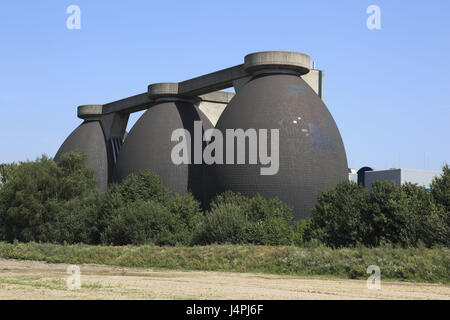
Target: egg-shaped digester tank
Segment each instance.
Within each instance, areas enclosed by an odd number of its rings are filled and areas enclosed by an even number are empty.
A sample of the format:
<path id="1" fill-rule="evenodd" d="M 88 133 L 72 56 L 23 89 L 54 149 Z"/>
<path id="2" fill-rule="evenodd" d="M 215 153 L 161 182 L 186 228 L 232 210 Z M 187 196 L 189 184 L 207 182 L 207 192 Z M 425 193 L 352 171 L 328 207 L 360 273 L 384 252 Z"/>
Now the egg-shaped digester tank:
<path id="1" fill-rule="evenodd" d="M 115 178 L 120 182 L 132 173 L 136 174 L 145 170 L 150 170 L 160 177 L 164 185 L 181 194 L 192 192 L 196 199 L 203 202 L 204 190 L 204 167 L 202 163 L 196 165 L 193 161 L 189 164 L 177 164 L 173 162 L 171 154 L 173 149 L 180 141 L 172 141 L 172 135 L 175 130 L 182 129 L 189 133 L 192 140 L 190 154 L 194 155 L 194 121 L 202 121 L 201 136 L 203 131 L 212 127 L 211 123 L 198 107 L 189 101 L 179 100 L 181 101 L 163 101 L 151 107 L 141 116 L 132 128 L 127 136 L 121 149 L 115 169 Z M 200 149 L 204 147 L 203 141 Z"/>
<path id="2" fill-rule="evenodd" d="M 283 73 L 261 73 L 242 86 L 226 108 L 219 119 L 216 128 L 221 131 L 224 138 L 224 147 L 227 143 L 226 129 L 254 129 L 259 133 L 258 144 L 264 131 L 259 129 L 267 129 L 267 154 L 271 156 L 271 130 L 279 130 L 279 159 L 271 158 L 271 164 L 262 165 L 260 155 L 258 155 L 258 164 L 249 164 L 249 157 L 247 154 L 245 164 L 237 164 L 235 147 L 235 164 L 215 164 L 207 167 L 208 183 L 212 192 L 209 196 L 229 190 L 251 196 L 258 194 L 268 198 L 276 197 L 294 207 L 294 215 L 297 220 L 308 217 L 320 191 L 326 190 L 347 179 L 347 160 L 343 142 L 335 122 L 324 103 L 312 89 L 299 75 Z M 272 171 L 279 167 L 275 175 L 261 175 L 261 168 L 272 166 Z M 249 152 L 248 138 L 245 150 Z M 224 160 L 228 151 L 224 149 Z M 259 154 L 261 145 L 258 145 Z"/>
<path id="3" fill-rule="evenodd" d="M 100 120 L 86 120 L 70 134 L 61 146 L 54 157 L 55 161 L 59 161 L 60 157 L 65 153 L 76 151 L 82 151 L 86 156 L 85 165 L 93 169 L 94 173 L 94 177 L 97 183 L 98 188 L 102 191 L 106 191 L 108 186 L 109 178 L 112 168 L 111 152 L 106 142 L 104 132 Z"/>

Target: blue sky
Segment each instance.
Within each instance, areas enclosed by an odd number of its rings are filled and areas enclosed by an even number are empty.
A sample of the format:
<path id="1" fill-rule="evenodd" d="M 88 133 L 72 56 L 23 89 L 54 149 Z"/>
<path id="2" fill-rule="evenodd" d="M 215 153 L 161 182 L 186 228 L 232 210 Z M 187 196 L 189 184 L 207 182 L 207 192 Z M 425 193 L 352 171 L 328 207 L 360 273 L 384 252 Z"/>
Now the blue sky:
<path id="1" fill-rule="evenodd" d="M 450 161 L 450 0 L 412 1 L 395 0 L 293 1 L 104 1 L 100 0 L 44 1 L 1 0 L 0 9 L 0 162 L 32 160 L 44 153 L 52 157 L 63 141 L 81 121 L 76 116 L 76 106 L 83 104 L 105 103 L 146 91 L 147 85 L 154 82 L 179 81 L 242 63 L 245 55 L 252 52 L 270 50 L 299 51 L 310 55 L 319 69 L 325 70 L 325 101 L 341 132 L 347 152 L 349 166 L 356 168 L 366 165 L 379 169 L 394 167 L 438 170 L 444 162 Z M 67 8 L 71 3 L 81 7 L 81 30 L 70 30 L 66 28 Z M 381 30 L 368 30 L 366 8 L 373 3 L 381 8 Z M 131 117 L 132 124 L 139 115 Z"/>

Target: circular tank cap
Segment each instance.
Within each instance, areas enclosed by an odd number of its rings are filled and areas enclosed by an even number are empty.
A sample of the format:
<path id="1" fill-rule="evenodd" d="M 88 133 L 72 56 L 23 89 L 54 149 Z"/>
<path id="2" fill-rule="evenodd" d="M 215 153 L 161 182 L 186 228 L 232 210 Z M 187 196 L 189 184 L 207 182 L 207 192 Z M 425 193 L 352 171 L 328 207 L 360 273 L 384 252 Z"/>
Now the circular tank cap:
<path id="1" fill-rule="evenodd" d="M 178 94 L 178 82 L 167 82 L 165 83 L 158 83 L 152 84 L 148 86 L 148 95 L 150 99 L 160 102 L 165 101 L 175 101 L 179 100 L 184 101 L 188 101 L 194 103 L 201 101 L 200 97 L 192 96 L 187 96 Z"/>
<path id="2" fill-rule="evenodd" d="M 82 105 L 77 108 L 77 114 L 79 118 L 84 119 L 96 117 L 102 115 L 103 111 L 103 105 L 96 105 L 92 104 L 90 105 Z"/>
<path id="3" fill-rule="evenodd" d="M 151 98 L 164 97 L 170 97 L 177 96 L 178 94 L 178 83 L 176 82 L 168 82 L 164 83 L 158 83 L 152 84 L 148 86 L 148 94 Z"/>
<path id="4" fill-rule="evenodd" d="M 301 75 L 307 74 L 310 70 L 310 58 L 308 55 L 296 52 L 282 51 L 266 51 L 264 52 L 258 52 L 246 55 L 245 57 L 244 64 L 245 71 L 251 73 L 262 70 L 267 69 L 287 69 L 292 70 L 297 72 Z"/>

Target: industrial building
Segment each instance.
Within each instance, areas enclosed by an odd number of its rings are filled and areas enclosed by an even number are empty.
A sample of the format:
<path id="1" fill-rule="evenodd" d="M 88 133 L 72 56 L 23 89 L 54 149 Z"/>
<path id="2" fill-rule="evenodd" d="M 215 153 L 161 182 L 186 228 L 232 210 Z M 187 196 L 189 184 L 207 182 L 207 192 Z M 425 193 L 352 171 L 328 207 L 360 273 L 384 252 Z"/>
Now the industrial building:
<path id="1" fill-rule="evenodd" d="M 78 108 L 78 117 L 85 120 L 64 142 L 55 157 L 56 162 L 63 153 L 80 150 L 87 154 L 86 164 L 93 168 L 99 188 L 105 191 L 109 183 L 125 179 L 129 174 L 148 169 L 159 175 L 164 184 L 181 194 L 190 192 L 205 205 L 218 193 L 229 190 L 249 196 L 261 195 L 267 198 L 277 197 L 294 208 L 294 215 L 297 220 L 307 217 L 315 203 L 318 192 L 328 189 L 347 179 L 347 160 L 344 145 L 336 123 L 323 101 L 324 71 L 311 69 L 310 57 L 303 53 L 280 51 L 267 51 L 248 54 L 244 59 L 244 63 L 195 78 L 176 83 L 157 83 L 149 85 L 146 92 L 117 101 L 101 105 L 83 105 Z M 230 129 L 278 130 L 279 134 L 279 169 L 276 175 L 260 175 L 261 164 L 245 163 L 214 163 L 210 165 L 203 163 L 176 164 L 171 161 L 171 153 L 174 143 L 171 139 L 172 131 L 182 128 L 194 137 L 194 122 L 201 120 L 203 125 L 202 132 L 214 128 L 223 133 Z M 146 110 L 124 139 L 130 113 Z M 213 142 L 206 141 L 199 148 L 204 149 Z M 235 93 L 220 91 L 227 88 L 234 88 Z M 190 156 L 194 155 L 196 151 L 193 144 Z"/>
<path id="2" fill-rule="evenodd" d="M 408 183 L 416 184 L 429 190 L 432 182 L 434 178 L 439 177 L 442 173 L 441 171 L 421 170 L 416 169 L 394 168 L 383 170 L 374 170 L 369 167 L 362 167 L 357 173 L 355 169 L 349 169 L 348 178 L 349 176 L 349 181 L 360 184 L 370 189 L 371 185 L 376 181 L 384 181 L 394 183 L 398 186 Z"/>
<path id="3" fill-rule="evenodd" d="M 398 186 L 407 183 L 411 183 L 419 185 L 429 189 L 432 182 L 435 177 L 438 177 L 443 173 L 439 171 L 421 170 L 400 168 L 398 169 L 379 170 L 373 171 L 369 171 L 365 172 L 365 186 L 370 189 L 371 185 L 376 181 L 380 180 L 394 183 Z"/>

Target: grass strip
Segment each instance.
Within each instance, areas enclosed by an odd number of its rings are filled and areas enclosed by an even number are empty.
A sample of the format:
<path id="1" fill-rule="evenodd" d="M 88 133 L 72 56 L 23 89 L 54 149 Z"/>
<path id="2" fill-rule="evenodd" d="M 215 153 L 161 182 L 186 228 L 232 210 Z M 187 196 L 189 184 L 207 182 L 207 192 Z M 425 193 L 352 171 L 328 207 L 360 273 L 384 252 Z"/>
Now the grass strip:
<path id="1" fill-rule="evenodd" d="M 398 280 L 402 281 L 450 284 L 450 248 L 442 247 L 430 248 L 401 248 L 386 246 L 375 248 L 333 249 L 321 246 L 309 247 L 238 245 L 217 245 L 186 247 L 161 247 L 152 245 L 115 247 L 111 246 L 73 245 L 64 245 L 40 243 L 8 243 L 0 242 L 0 257 L 7 259 L 32 260 L 53 263 L 84 264 L 101 264 L 113 266 L 135 268 L 237 272 L 244 272 L 304 276 L 319 276 L 349 279 L 367 279 L 369 275 L 366 272 L 368 266 L 375 265 L 380 267 L 382 280 Z"/>

